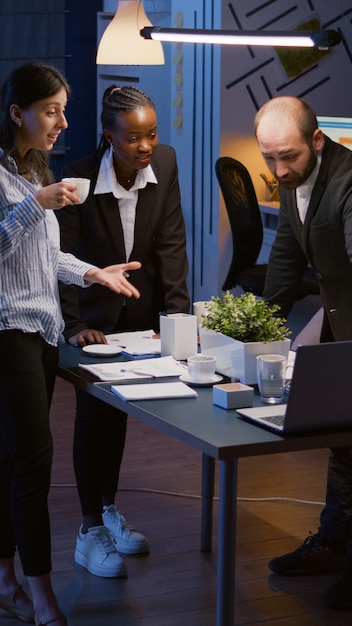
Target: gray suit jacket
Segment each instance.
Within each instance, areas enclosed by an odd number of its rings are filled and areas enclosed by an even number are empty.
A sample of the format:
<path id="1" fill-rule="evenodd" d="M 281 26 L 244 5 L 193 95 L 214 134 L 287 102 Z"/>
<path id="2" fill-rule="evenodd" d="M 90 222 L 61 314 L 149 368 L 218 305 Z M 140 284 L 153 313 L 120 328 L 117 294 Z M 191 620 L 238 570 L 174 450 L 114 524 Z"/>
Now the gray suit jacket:
<path id="1" fill-rule="evenodd" d="M 294 300 L 295 291 L 300 282 L 308 261 L 317 272 L 325 315 L 335 340 L 352 340 L 352 152 L 326 137 L 319 174 L 314 186 L 306 218 L 303 226 L 298 215 L 295 198 L 295 191 L 280 190 L 280 209 L 277 235 L 271 252 L 264 294 L 265 299 L 282 307 L 281 314 L 287 316 Z"/>
<path id="2" fill-rule="evenodd" d="M 66 326 L 65 333 L 66 339 L 84 328 L 95 328 L 107 333 L 114 332 L 123 307 L 126 330 L 158 329 L 159 312 L 164 311 L 168 313 L 182 312 L 189 313 L 190 302 L 186 282 L 188 267 L 184 221 L 182 213 L 175 152 L 170 146 L 158 145 L 152 157 L 152 166 L 159 184 L 149 184 L 139 192 L 136 214 L 134 244 L 130 259 L 142 262 L 142 270 L 131 272 L 130 280 L 142 294 L 140 299 L 127 299 L 124 307 L 125 298 L 99 285 L 93 285 L 86 289 L 69 286 L 60 286 L 61 303 Z M 100 164 L 96 153 L 65 168 L 63 175 L 89 178 L 91 182 L 90 194 L 84 204 L 66 207 L 57 212 L 61 233 L 61 247 L 63 251 L 72 253 L 84 260 L 101 267 L 126 262 L 123 233 L 117 201 L 112 194 L 93 195 Z"/>

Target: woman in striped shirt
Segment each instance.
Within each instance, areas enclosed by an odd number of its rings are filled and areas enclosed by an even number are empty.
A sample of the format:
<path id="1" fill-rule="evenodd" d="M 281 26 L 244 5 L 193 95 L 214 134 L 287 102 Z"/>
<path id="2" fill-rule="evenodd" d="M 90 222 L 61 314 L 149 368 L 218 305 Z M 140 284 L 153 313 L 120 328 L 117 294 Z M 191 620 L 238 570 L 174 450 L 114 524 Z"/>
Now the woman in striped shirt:
<path id="1" fill-rule="evenodd" d="M 63 328 L 58 292 L 58 281 L 86 286 L 97 282 L 128 297 L 139 297 L 139 293 L 126 279 L 123 271 L 140 269 L 140 262 L 114 265 L 101 269 L 59 251 L 59 227 L 53 210 L 80 202 L 74 184 L 62 182 L 55 183 L 48 167 L 48 154 L 67 125 L 65 110 L 70 90 L 66 80 L 58 70 L 50 66 L 31 64 L 15 69 L 1 87 L 0 132 L 0 400 L 0 606 L 24 622 L 34 622 L 38 625 L 64 626 L 68 622 L 59 609 L 51 584 L 50 575 L 51 567 L 50 528 L 47 503 L 52 459 L 52 440 L 49 425 L 49 412 L 57 366 L 57 348 Z M 32 602 L 17 581 L 14 568 L 14 556 L 17 548 L 24 572 L 27 577 L 32 597 Z"/>

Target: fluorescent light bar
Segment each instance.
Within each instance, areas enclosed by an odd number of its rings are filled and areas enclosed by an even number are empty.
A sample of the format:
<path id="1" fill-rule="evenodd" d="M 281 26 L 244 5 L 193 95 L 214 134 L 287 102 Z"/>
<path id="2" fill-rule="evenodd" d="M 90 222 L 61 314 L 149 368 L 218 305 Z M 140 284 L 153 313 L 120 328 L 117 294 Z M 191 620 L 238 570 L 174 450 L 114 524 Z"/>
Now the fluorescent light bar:
<path id="1" fill-rule="evenodd" d="M 155 27 L 144 27 L 140 32 L 141 36 L 146 39 L 151 39 L 160 41 L 192 43 L 201 43 L 256 46 L 254 45 L 269 46 L 310 47 L 328 48 L 337 44 L 341 41 L 341 36 L 339 32 L 330 30 L 324 31 L 293 31 L 289 32 L 275 31 L 237 31 L 215 30 L 187 29 L 178 29 Z"/>

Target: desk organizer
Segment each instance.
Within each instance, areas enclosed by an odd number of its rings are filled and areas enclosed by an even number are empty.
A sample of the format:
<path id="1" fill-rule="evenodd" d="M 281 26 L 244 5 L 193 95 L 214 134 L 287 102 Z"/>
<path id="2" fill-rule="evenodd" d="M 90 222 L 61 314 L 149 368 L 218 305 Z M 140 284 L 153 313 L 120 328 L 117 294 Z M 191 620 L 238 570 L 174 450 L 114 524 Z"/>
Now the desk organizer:
<path id="1" fill-rule="evenodd" d="M 172 355 L 177 360 L 186 360 L 188 356 L 196 355 L 198 349 L 197 342 L 197 319 L 196 315 L 192 315 L 180 313 L 176 313 L 165 316 L 161 315 L 160 320 L 161 355 L 164 356 Z"/>
<path id="2" fill-rule="evenodd" d="M 216 385 L 213 386 L 213 404 L 221 407 L 225 409 L 233 409 L 253 406 L 254 392 L 253 388 L 239 382 L 238 382 Z"/>

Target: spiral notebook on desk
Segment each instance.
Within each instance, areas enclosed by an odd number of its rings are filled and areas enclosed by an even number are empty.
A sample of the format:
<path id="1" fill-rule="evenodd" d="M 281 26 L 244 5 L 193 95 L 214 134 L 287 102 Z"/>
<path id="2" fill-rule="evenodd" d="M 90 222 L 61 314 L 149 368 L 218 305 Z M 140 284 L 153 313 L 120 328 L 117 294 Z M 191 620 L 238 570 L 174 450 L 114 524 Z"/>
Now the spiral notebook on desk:
<path id="1" fill-rule="evenodd" d="M 158 383 L 147 383 L 115 385 L 111 385 L 111 391 L 124 400 L 129 401 L 135 401 L 149 399 L 187 398 L 197 397 L 197 392 L 193 389 L 182 382 L 162 382 Z"/>
<path id="2" fill-rule="evenodd" d="M 344 427 L 352 427 L 351 394 L 352 368 L 352 341 L 346 341 L 302 346 L 298 347 L 295 361 L 287 404 L 258 406 L 246 409 L 237 409 L 237 413 L 245 420 L 281 435 L 288 435 L 292 433 L 312 431 Z"/>

